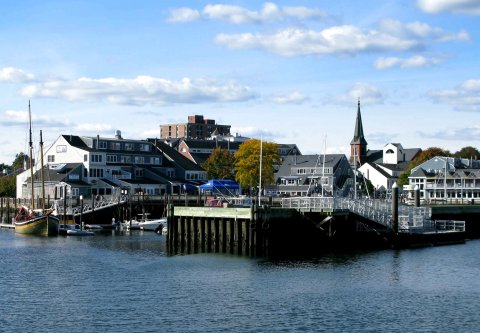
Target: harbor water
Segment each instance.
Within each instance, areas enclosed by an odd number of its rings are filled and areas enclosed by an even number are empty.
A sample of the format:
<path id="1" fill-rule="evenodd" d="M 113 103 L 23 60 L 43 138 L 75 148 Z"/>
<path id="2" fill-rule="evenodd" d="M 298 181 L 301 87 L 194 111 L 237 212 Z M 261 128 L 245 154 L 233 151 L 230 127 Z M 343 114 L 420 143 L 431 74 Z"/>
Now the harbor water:
<path id="1" fill-rule="evenodd" d="M 480 328 L 480 240 L 471 240 L 464 244 L 406 250 L 389 250 L 366 252 L 328 253 L 318 257 L 274 260 L 219 254 L 167 255 L 165 237 L 152 232 L 132 231 L 113 231 L 98 233 L 91 237 L 62 236 L 47 238 L 20 235 L 11 230 L 0 230 L 0 332 L 277 332 L 478 332 Z"/>

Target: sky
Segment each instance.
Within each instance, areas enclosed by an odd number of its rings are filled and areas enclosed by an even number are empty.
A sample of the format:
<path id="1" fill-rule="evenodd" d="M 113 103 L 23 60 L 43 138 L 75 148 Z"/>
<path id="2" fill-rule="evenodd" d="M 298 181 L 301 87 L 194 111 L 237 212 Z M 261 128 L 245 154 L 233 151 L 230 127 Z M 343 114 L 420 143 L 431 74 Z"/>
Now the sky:
<path id="1" fill-rule="evenodd" d="M 438 147 L 455 152 L 466 146 L 480 147 L 480 0 L 380 0 L 358 1 L 301 0 L 268 2 L 252 1 L 221 2 L 168 0 L 65 1 L 61 0 L 0 0 L 2 11 L 0 28 L 0 163 L 11 164 L 19 152 L 28 153 L 28 106 L 31 102 L 34 146 L 38 142 L 41 129 L 46 148 L 61 135 L 69 135 L 113 137 L 118 129 L 128 140 L 160 137 L 160 124 L 187 122 L 188 115 L 200 115 L 224 125 L 230 125 L 233 134 L 284 144 L 296 144 L 303 154 L 342 153 L 349 157 L 359 99 L 368 149 L 381 149 L 388 143 L 400 143 L 405 148 L 421 148 Z"/>

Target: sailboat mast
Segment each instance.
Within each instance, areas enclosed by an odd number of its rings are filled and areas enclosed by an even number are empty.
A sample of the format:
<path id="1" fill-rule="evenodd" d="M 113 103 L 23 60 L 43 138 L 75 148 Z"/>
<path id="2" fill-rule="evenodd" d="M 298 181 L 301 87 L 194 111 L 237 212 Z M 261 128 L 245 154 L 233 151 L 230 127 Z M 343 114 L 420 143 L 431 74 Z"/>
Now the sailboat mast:
<path id="1" fill-rule="evenodd" d="M 35 209 L 34 187 L 33 168 L 33 148 L 32 129 L 30 101 L 29 102 L 29 147 L 30 163 L 29 167 L 30 167 L 31 190 L 31 210 Z"/>
<path id="2" fill-rule="evenodd" d="M 325 176 L 325 164 L 326 146 L 326 136 L 325 134 L 324 145 L 323 163 L 322 166 L 322 182 L 321 186 L 322 190 L 322 197 L 324 196 L 324 192 Z M 333 183 L 332 185 L 332 196 L 333 194 Z"/>
<path id="3" fill-rule="evenodd" d="M 261 204 L 261 200 L 262 182 L 262 155 L 263 141 L 263 137 L 261 137 L 260 144 L 260 154 L 259 159 L 260 157 L 259 166 L 259 192 L 258 201 L 259 207 Z"/>
<path id="4" fill-rule="evenodd" d="M 43 145 L 42 130 L 40 130 L 40 147 L 41 165 L 41 174 L 42 202 L 42 210 L 45 209 L 45 192 L 44 173 L 44 164 L 43 149 Z"/>

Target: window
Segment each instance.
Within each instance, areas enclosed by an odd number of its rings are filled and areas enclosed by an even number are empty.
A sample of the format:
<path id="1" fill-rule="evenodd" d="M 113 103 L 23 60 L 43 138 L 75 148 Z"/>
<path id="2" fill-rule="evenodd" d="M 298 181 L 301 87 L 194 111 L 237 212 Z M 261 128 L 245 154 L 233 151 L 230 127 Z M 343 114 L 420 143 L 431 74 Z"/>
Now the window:
<path id="1" fill-rule="evenodd" d="M 135 169 L 135 177 L 138 178 L 144 177 L 143 176 L 143 169 Z"/>
<path id="2" fill-rule="evenodd" d="M 93 154 L 89 157 L 91 158 L 91 162 L 96 163 L 101 163 L 103 159 L 102 156 L 103 155 L 97 154 Z"/>
<path id="3" fill-rule="evenodd" d="M 297 172 L 295 173 L 300 174 L 305 174 L 306 172 L 306 170 L 302 168 L 300 168 L 296 170 Z"/>
<path id="4" fill-rule="evenodd" d="M 138 164 L 144 164 L 144 157 L 142 156 L 135 156 L 135 163 Z"/>
<path id="5" fill-rule="evenodd" d="M 107 163 L 116 163 L 117 161 L 117 156 L 115 155 L 107 155 L 106 157 Z"/>
<path id="6" fill-rule="evenodd" d="M 89 172 L 91 177 L 103 177 L 103 169 L 91 168 L 90 167 L 90 172 Z"/>
<path id="7" fill-rule="evenodd" d="M 47 159 L 49 163 L 54 163 L 55 161 L 55 155 L 49 155 L 48 154 Z"/>
<path id="8" fill-rule="evenodd" d="M 84 162 L 87 162 L 88 160 L 88 155 L 86 154 L 84 154 Z"/>
<path id="9" fill-rule="evenodd" d="M 125 143 L 125 150 L 127 150 L 132 151 L 134 147 L 133 144 L 134 143 Z"/>
<path id="10" fill-rule="evenodd" d="M 139 150 L 142 151 L 146 152 L 150 151 L 150 145 L 146 144 L 140 144 Z"/>
<path id="11" fill-rule="evenodd" d="M 121 163 L 130 164 L 132 163 L 132 156 L 128 155 L 123 155 L 120 157 L 120 161 Z"/>
<path id="12" fill-rule="evenodd" d="M 115 150 L 119 150 L 121 149 L 121 145 L 120 142 L 110 142 L 110 149 Z"/>
<path id="13" fill-rule="evenodd" d="M 98 144 L 98 148 L 101 149 L 106 149 L 107 147 L 107 142 L 105 141 L 99 141 Z"/>

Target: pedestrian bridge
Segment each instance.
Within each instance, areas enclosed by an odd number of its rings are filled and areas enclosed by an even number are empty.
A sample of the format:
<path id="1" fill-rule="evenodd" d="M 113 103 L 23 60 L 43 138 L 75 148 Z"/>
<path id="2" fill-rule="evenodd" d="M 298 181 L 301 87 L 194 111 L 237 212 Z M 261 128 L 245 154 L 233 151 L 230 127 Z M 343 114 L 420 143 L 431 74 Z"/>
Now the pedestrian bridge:
<path id="1" fill-rule="evenodd" d="M 119 197 L 111 196 L 103 197 L 90 201 L 85 201 L 80 205 L 71 206 L 67 201 L 67 206 L 66 211 L 67 215 L 80 216 L 81 214 L 85 214 L 104 209 L 118 206 L 127 202 L 128 197 L 123 195 Z M 55 203 L 55 207 L 59 214 L 59 215 L 63 215 L 65 213 L 64 208 L 64 204 L 63 200 L 57 200 Z"/>
<path id="2" fill-rule="evenodd" d="M 282 198 L 282 207 L 295 209 L 301 212 L 321 212 L 333 215 L 338 213 L 347 211 L 358 215 L 369 220 L 382 225 L 393 230 L 393 204 L 392 200 L 386 199 L 363 199 L 324 197 L 292 197 L 292 198 Z M 402 204 L 398 204 L 398 232 L 421 233 L 432 231 L 465 231 L 465 222 L 452 220 L 432 220 L 432 211 L 430 207 L 418 207 Z"/>

